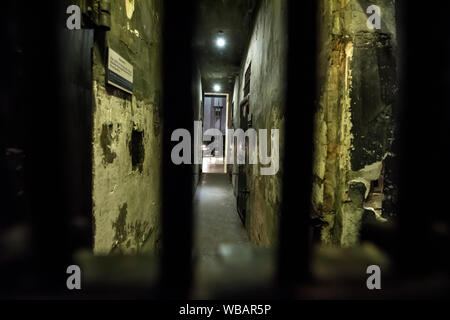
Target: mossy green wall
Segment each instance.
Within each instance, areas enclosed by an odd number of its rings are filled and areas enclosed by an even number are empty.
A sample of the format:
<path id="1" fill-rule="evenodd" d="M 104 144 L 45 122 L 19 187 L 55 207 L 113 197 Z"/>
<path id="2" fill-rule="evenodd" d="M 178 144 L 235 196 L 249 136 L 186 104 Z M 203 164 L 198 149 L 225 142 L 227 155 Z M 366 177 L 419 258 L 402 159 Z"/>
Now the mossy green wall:
<path id="1" fill-rule="evenodd" d="M 161 236 L 160 216 L 161 204 L 161 132 L 162 120 L 160 114 L 162 90 L 162 52 L 161 25 L 163 0 L 118 0 L 111 2 L 112 30 L 105 33 L 97 31 L 94 50 L 93 80 L 95 103 L 93 131 L 93 195 L 95 228 L 94 233 L 94 251 L 98 254 L 144 252 L 158 250 Z M 134 94 L 130 95 L 106 84 L 105 69 L 107 62 L 107 47 L 111 48 L 134 66 Z M 137 148 L 139 153 L 136 166 L 132 165 L 132 151 Z"/>
<path id="2" fill-rule="evenodd" d="M 318 66 L 319 84 L 319 103 L 315 118 L 314 156 L 312 205 L 315 217 L 322 220 L 321 239 L 323 243 L 350 246 L 358 243 L 362 217 L 364 210 L 364 201 L 370 189 L 371 182 L 379 178 L 384 160 L 390 153 L 394 136 L 393 113 L 397 89 L 396 82 L 395 50 L 396 40 L 394 1 L 386 0 L 367 1 L 363 0 L 321 0 L 319 12 L 319 62 Z M 369 30 L 366 23 L 368 16 L 365 11 L 371 5 L 378 5 L 381 9 L 381 30 Z"/>
<path id="3" fill-rule="evenodd" d="M 252 128 L 258 132 L 259 129 L 280 129 L 279 151 L 280 155 L 280 170 L 273 176 L 269 175 L 265 176 L 260 174 L 261 165 L 246 165 L 248 188 L 250 192 L 248 196 L 247 207 L 246 227 L 251 241 L 257 245 L 267 247 L 277 244 L 281 204 L 282 169 L 283 163 L 282 157 L 284 144 L 284 121 L 286 70 L 287 36 L 287 1 L 281 0 L 277 1 L 263 0 L 257 13 L 253 31 L 248 48 L 241 68 L 240 75 L 236 80 L 234 96 L 234 128 L 241 128 L 239 121 L 240 110 L 239 105 L 244 98 L 244 86 L 245 72 L 251 62 L 251 79 L 249 105 L 249 111 L 252 115 Z M 233 180 L 236 194 L 238 182 L 236 178 L 237 164 L 233 168 L 234 176 Z"/>

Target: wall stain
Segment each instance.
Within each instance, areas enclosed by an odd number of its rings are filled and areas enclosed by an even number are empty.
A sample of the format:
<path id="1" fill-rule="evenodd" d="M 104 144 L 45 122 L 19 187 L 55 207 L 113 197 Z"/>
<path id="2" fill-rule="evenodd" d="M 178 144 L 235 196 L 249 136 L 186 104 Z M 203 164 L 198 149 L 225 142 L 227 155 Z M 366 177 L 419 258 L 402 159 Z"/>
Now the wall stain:
<path id="1" fill-rule="evenodd" d="M 143 164 L 145 159 L 144 136 L 144 132 L 142 131 L 134 130 L 133 129 L 131 138 L 129 142 L 129 150 L 132 162 L 132 167 L 133 171 L 138 170 L 141 174 L 143 170 Z"/>
<path id="2" fill-rule="evenodd" d="M 141 251 L 142 248 L 150 237 L 153 232 L 153 227 L 150 227 L 149 222 L 145 221 L 136 221 L 133 223 L 127 224 L 128 207 L 127 203 L 124 203 L 119 209 L 119 215 L 116 220 L 112 225 L 115 232 L 114 239 L 114 245 L 112 249 L 111 253 L 117 253 L 132 252 L 136 253 Z"/>
<path id="3" fill-rule="evenodd" d="M 127 219 L 128 207 L 127 203 L 125 203 L 120 207 L 119 208 L 119 215 L 117 219 L 112 225 L 113 229 L 115 229 L 115 234 L 114 239 L 117 244 L 118 245 L 124 242 L 127 238 L 126 221 Z"/>
<path id="4" fill-rule="evenodd" d="M 103 161 L 105 164 L 109 164 L 113 163 L 116 157 L 116 153 L 111 150 L 111 148 L 113 140 L 112 134 L 113 130 L 113 125 L 111 124 L 103 124 L 102 127 L 102 131 L 100 137 L 100 142 L 103 152 Z"/>

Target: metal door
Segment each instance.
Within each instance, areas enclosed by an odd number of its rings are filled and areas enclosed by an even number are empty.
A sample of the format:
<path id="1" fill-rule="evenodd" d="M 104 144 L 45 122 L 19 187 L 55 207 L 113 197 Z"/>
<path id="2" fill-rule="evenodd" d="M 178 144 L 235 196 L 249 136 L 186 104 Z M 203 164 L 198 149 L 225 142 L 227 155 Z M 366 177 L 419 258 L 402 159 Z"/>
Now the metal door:
<path id="1" fill-rule="evenodd" d="M 238 183 L 237 206 L 238 212 L 241 219 L 245 226 L 246 221 L 247 204 L 249 192 L 247 180 L 247 164 L 242 165 L 238 165 Z M 248 126 L 249 103 L 247 99 L 241 104 L 240 111 L 240 128 L 247 132 Z M 247 161 L 248 149 L 248 144 L 245 140 L 245 149 L 246 159 Z"/>

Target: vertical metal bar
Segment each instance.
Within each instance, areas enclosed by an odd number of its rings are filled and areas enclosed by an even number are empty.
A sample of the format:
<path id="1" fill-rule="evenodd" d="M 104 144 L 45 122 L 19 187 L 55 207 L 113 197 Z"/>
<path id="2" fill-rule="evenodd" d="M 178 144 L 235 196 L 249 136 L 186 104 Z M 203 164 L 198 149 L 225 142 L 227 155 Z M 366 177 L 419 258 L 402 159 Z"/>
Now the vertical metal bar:
<path id="1" fill-rule="evenodd" d="M 60 6 L 57 1 L 49 1 L 44 3 L 32 3 L 23 11 L 22 20 L 25 26 L 27 39 L 24 51 L 25 61 L 25 71 L 27 79 L 25 90 L 27 109 L 27 145 L 26 149 L 27 157 L 26 167 L 31 207 L 31 220 L 33 228 L 33 263 L 30 271 L 36 272 L 38 283 L 38 293 L 54 294 L 64 292 L 66 280 L 66 269 L 70 262 L 70 253 L 68 249 L 68 229 L 64 190 L 65 182 L 63 176 L 65 168 L 63 150 L 62 106 L 61 85 L 58 78 L 58 32 L 64 25 L 64 20 L 60 21 L 56 19 L 62 15 L 57 13 Z M 41 28 L 36 28 L 36 16 L 41 24 Z"/>
<path id="2" fill-rule="evenodd" d="M 18 225 L 26 225 L 26 196 L 24 192 L 19 199 L 15 186 L 19 186 L 23 192 L 25 186 L 23 182 L 17 183 L 19 172 L 11 172 L 16 170 L 12 165 L 8 165 L 7 148 L 18 148 L 23 151 L 24 143 L 23 107 L 19 97 L 22 97 L 20 88 L 23 81 L 23 74 L 19 71 L 23 69 L 22 46 L 21 27 L 17 12 L 17 3 L 12 2 L 5 5 L 0 13 L 0 40 L 3 46 L 3 54 L 8 62 L 4 67 L 3 76 L 0 80 L 0 199 L 2 206 L 0 217 L 0 245 L 2 252 L 0 258 L 0 298 L 6 298 L 11 297 L 14 289 L 20 278 L 24 263 L 17 263 L 18 258 L 23 261 L 27 258 L 23 251 L 18 253 L 15 258 L 8 257 L 4 252 L 21 246 L 20 240 L 13 243 L 5 239 L 5 234 Z M 14 163 L 15 167 L 19 163 L 23 165 L 24 157 L 22 152 L 21 159 Z M 24 172 L 22 167 L 20 173 Z"/>
<path id="3" fill-rule="evenodd" d="M 448 263 L 442 252 L 448 251 L 448 231 L 446 240 L 442 231 L 450 227 L 446 200 L 448 192 L 441 182 L 449 180 L 449 171 L 443 168 L 450 145 L 449 138 L 450 132 L 448 123 L 450 119 L 448 90 L 450 86 L 450 46 L 449 27 L 445 10 L 436 10 L 431 6 L 421 6 L 405 0 L 398 0 L 397 4 L 400 74 L 399 78 L 400 89 L 399 100 L 400 110 L 398 118 L 400 127 L 399 134 L 401 148 L 399 153 L 400 159 L 399 205 L 398 266 L 402 274 L 418 275 L 433 270 L 443 262 Z"/>
<path id="4" fill-rule="evenodd" d="M 317 55 L 316 36 L 316 17 L 317 7 L 316 0 L 298 1 L 290 0 L 288 10 L 288 81 L 287 85 L 285 145 L 283 173 L 283 201 L 281 219 L 278 279 L 286 294 L 290 294 L 294 286 L 308 277 L 310 249 L 309 246 L 309 216 L 311 199 L 312 179 L 313 122 L 316 96 L 316 59 Z"/>
<path id="5" fill-rule="evenodd" d="M 192 231 L 192 167 L 188 165 L 174 165 L 171 160 L 171 151 L 176 142 L 171 142 L 171 136 L 174 130 L 181 128 L 192 131 L 193 124 L 192 87 L 191 83 L 193 71 L 192 67 L 193 55 L 191 48 L 193 21 L 193 7 L 190 1 L 175 2 L 171 1 L 164 1 L 163 43 L 163 86 L 164 90 L 163 101 L 163 172 L 162 176 L 163 204 L 162 212 L 163 234 L 162 277 L 162 293 L 165 298 L 185 298 L 189 293 L 192 272 L 191 259 Z"/>

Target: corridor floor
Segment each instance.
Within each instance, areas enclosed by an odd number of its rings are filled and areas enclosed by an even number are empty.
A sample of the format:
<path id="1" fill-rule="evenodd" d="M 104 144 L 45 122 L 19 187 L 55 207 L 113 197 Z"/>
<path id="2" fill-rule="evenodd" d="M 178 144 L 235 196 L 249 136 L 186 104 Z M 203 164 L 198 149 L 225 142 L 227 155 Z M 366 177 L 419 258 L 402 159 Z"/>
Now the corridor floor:
<path id="1" fill-rule="evenodd" d="M 193 295 L 195 299 L 211 298 L 213 291 L 236 282 L 231 279 L 230 273 L 236 274 L 236 258 L 239 262 L 243 256 L 249 256 L 247 251 L 251 246 L 245 229 L 237 213 L 236 203 L 231 184 L 226 174 L 216 173 L 218 174 L 203 174 L 197 189 L 194 199 L 195 237 L 194 249 L 195 269 L 195 283 Z"/>
<path id="2" fill-rule="evenodd" d="M 195 239 L 195 252 L 199 263 L 204 264 L 211 263 L 218 255 L 218 251 L 221 245 L 233 245 L 248 244 L 249 242 L 246 231 L 237 213 L 236 203 L 231 184 L 226 174 L 204 174 L 200 182 L 195 195 L 194 204 L 194 211 L 196 224 Z"/>
<path id="3" fill-rule="evenodd" d="M 256 287 L 258 293 L 264 292 L 270 284 L 274 273 L 273 252 L 269 249 L 257 248 L 251 244 L 246 231 L 237 213 L 236 200 L 234 196 L 232 187 L 227 174 L 203 174 L 197 189 L 194 200 L 195 236 L 194 240 L 195 282 L 192 294 L 194 299 L 226 298 L 237 298 L 236 294 L 238 290 L 245 298 L 250 290 L 254 296 Z M 227 296 L 230 291 L 232 295 Z"/>

